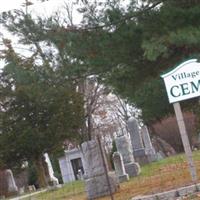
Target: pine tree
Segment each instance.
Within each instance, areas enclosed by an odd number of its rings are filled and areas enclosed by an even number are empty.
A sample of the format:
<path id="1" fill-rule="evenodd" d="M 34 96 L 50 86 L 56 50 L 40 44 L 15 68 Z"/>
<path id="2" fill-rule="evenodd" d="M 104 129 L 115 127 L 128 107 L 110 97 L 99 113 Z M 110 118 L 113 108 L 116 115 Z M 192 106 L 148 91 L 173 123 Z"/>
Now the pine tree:
<path id="1" fill-rule="evenodd" d="M 7 27 L 12 33 L 17 34 L 20 38 L 20 42 L 28 47 L 34 52 L 29 56 L 24 56 L 18 53 L 12 45 L 11 41 L 7 39 L 3 40 L 5 47 L 1 52 L 1 56 L 6 63 L 1 73 L 0 85 L 1 91 L 1 117 L 0 152 L 1 168 L 12 168 L 21 167 L 25 161 L 29 161 L 35 165 L 37 171 L 40 188 L 46 185 L 45 173 L 43 165 L 43 154 L 46 152 L 50 153 L 55 151 L 63 145 L 63 141 L 67 139 L 73 141 L 80 142 L 80 128 L 82 127 L 84 118 L 83 103 L 82 95 L 75 90 L 77 86 L 75 77 L 71 77 L 67 76 L 66 68 L 73 65 L 69 60 L 62 61 L 54 58 L 51 51 L 46 52 L 42 46 L 41 42 L 44 37 L 44 29 L 40 29 L 42 25 L 39 21 L 35 21 L 29 16 L 16 10 L 15 18 L 12 13 L 4 14 L 2 21 L 10 19 L 11 23 Z"/>
<path id="2" fill-rule="evenodd" d="M 82 30 L 81 34 L 77 35 L 77 39 L 74 43 L 74 49 L 78 48 L 78 51 L 74 51 L 77 58 L 81 58 L 89 68 L 88 73 L 98 74 L 104 82 L 113 88 L 115 92 L 126 98 L 142 110 L 144 121 L 149 124 L 166 116 L 172 112 L 172 107 L 168 102 L 164 84 L 159 75 L 172 68 L 183 60 L 193 57 L 199 58 L 199 37 L 200 31 L 199 27 L 200 21 L 200 2 L 195 0 L 188 1 L 188 0 L 175 1 L 171 0 L 148 0 L 138 2 L 133 0 L 126 6 L 121 6 L 119 1 L 107 1 L 105 5 L 99 8 L 99 5 L 86 3 L 82 11 L 85 17 L 82 26 Z M 183 104 L 185 109 L 195 110 L 199 106 L 197 98 Z"/>

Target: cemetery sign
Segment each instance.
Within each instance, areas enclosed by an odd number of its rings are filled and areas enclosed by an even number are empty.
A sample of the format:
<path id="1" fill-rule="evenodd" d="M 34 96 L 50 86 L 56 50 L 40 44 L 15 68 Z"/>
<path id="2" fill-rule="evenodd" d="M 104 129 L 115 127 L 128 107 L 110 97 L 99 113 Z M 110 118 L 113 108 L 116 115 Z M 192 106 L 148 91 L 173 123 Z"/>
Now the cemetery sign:
<path id="1" fill-rule="evenodd" d="M 196 61 L 198 60 L 196 59 L 191 59 L 187 61 L 186 61 L 179 65 L 173 70 L 161 76 L 164 80 L 169 100 L 170 103 L 178 102 L 184 100 L 200 96 L 200 63 Z"/>
<path id="2" fill-rule="evenodd" d="M 196 59 L 191 59 L 187 61 L 186 61 L 179 65 L 173 70 L 161 76 L 164 80 L 169 100 L 170 103 L 173 103 L 174 108 L 181 137 L 188 163 L 189 170 L 192 178 L 192 181 L 195 182 L 197 181 L 197 176 L 196 169 L 192 156 L 192 152 L 189 141 L 183 116 L 181 109 L 181 107 L 179 101 L 180 101 L 200 96 L 200 63 L 196 61 L 198 60 Z"/>

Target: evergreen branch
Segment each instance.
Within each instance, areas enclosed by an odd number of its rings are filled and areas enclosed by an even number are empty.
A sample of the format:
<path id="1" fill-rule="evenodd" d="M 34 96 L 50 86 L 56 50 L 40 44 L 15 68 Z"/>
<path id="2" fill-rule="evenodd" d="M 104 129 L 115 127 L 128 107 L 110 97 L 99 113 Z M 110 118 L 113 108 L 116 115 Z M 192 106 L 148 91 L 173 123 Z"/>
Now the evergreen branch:
<path id="1" fill-rule="evenodd" d="M 153 9 L 163 3 L 165 1 L 159 1 L 146 8 L 144 8 L 141 12 L 140 10 L 138 14 L 138 11 L 136 14 L 128 16 L 123 16 L 123 18 L 117 21 L 115 24 L 116 25 L 120 24 L 127 20 L 130 20 L 136 17 L 138 17 L 138 15 L 142 13 L 142 14 L 152 9 Z M 89 30 L 87 31 L 92 30 L 106 28 L 114 25 L 111 22 L 107 24 L 99 25 L 92 27 L 86 27 L 86 26 L 83 28 L 77 29 L 80 30 Z"/>

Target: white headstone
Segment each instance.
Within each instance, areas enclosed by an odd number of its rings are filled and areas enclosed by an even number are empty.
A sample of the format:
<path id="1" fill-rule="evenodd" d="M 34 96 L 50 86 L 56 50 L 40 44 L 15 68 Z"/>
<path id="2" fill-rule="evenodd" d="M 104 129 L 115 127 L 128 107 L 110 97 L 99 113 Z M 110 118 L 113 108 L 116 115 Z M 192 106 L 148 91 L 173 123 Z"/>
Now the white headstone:
<path id="1" fill-rule="evenodd" d="M 54 173 L 52 165 L 50 159 L 48 155 L 48 153 L 46 153 L 44 154 L 45 160 L 45 161 L 47 164 L 48 169 L 50 178 L 50 181 L 54 182 L 53 183 L 53 185 L 58 185 L 59 183 L 58 179 L 54 176 Z"/>
<path id="2" fill-rule="evenodd" d="M 14 192 L 18 192 L 18 187 L 16 185 L 14 177 L 12 171 L 8 169 L 7 171 L 6 169 L 6 175 L 8 183 L 8 192 L 12 192 L 10 193 Z"/>
<path id="3" fill-rule="evenodd" d="M 127 181 L 129 180 L 129 176 L 125 171 L 125 169 L 122 157 L 120 153 L 118 152 L 114 152 L 113 157 L 113 161 L 115 169 L 116 174 L 118 177 L 120 183 L 123 182 Z"/>
<path id="4" fill-rule="evenodd" d="M 117 150 L 121 155 L 123 160 L 126 173 L 131 177 L 135 177 L 135 176 L 139 175 L 140 171 L 140 167 L 138 163 L 136 163 L 134 158 L 130 141 L 130 139 L 125 135 L 121 136 L 120 136 L 115 139 Z"/>
<path id="5" fill-rule="evenodd" d="M 123 136 L 116 137 L 115 140 L 116 145 L 117 149 L 117 150 L 122 156 L 124 164 L 132 162 L 135 162 L 133 154 L 132 146 L 130 140 L 127 135 L 121 135 Z"/>

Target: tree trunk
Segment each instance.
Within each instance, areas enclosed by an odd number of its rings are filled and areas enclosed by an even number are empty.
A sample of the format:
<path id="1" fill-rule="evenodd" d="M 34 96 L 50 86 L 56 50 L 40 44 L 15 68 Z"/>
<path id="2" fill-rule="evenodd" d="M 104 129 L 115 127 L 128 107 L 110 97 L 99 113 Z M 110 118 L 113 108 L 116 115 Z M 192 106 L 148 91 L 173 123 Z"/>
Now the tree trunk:
<path id="1" fill-rule="evenodd" d="M 43 164 L 43 157 L 40 157 L 34 161 L 35 168 L 36 168 L 38 183 L 40 188 L 47 187 L 48 185 L 46 178 L 45 171 Z"/>
<path id="2" fill-rule="evenodd" d="M 87 126 L 88 124 L 87 131 L 88 135 L 87 133 L 88 140 L 89 142 L 92 138 L 92 121 L 91 117 L 92 119 L 91 113 L 88 113 L 88 117 L 87 122 L 88 122 Z"/>

